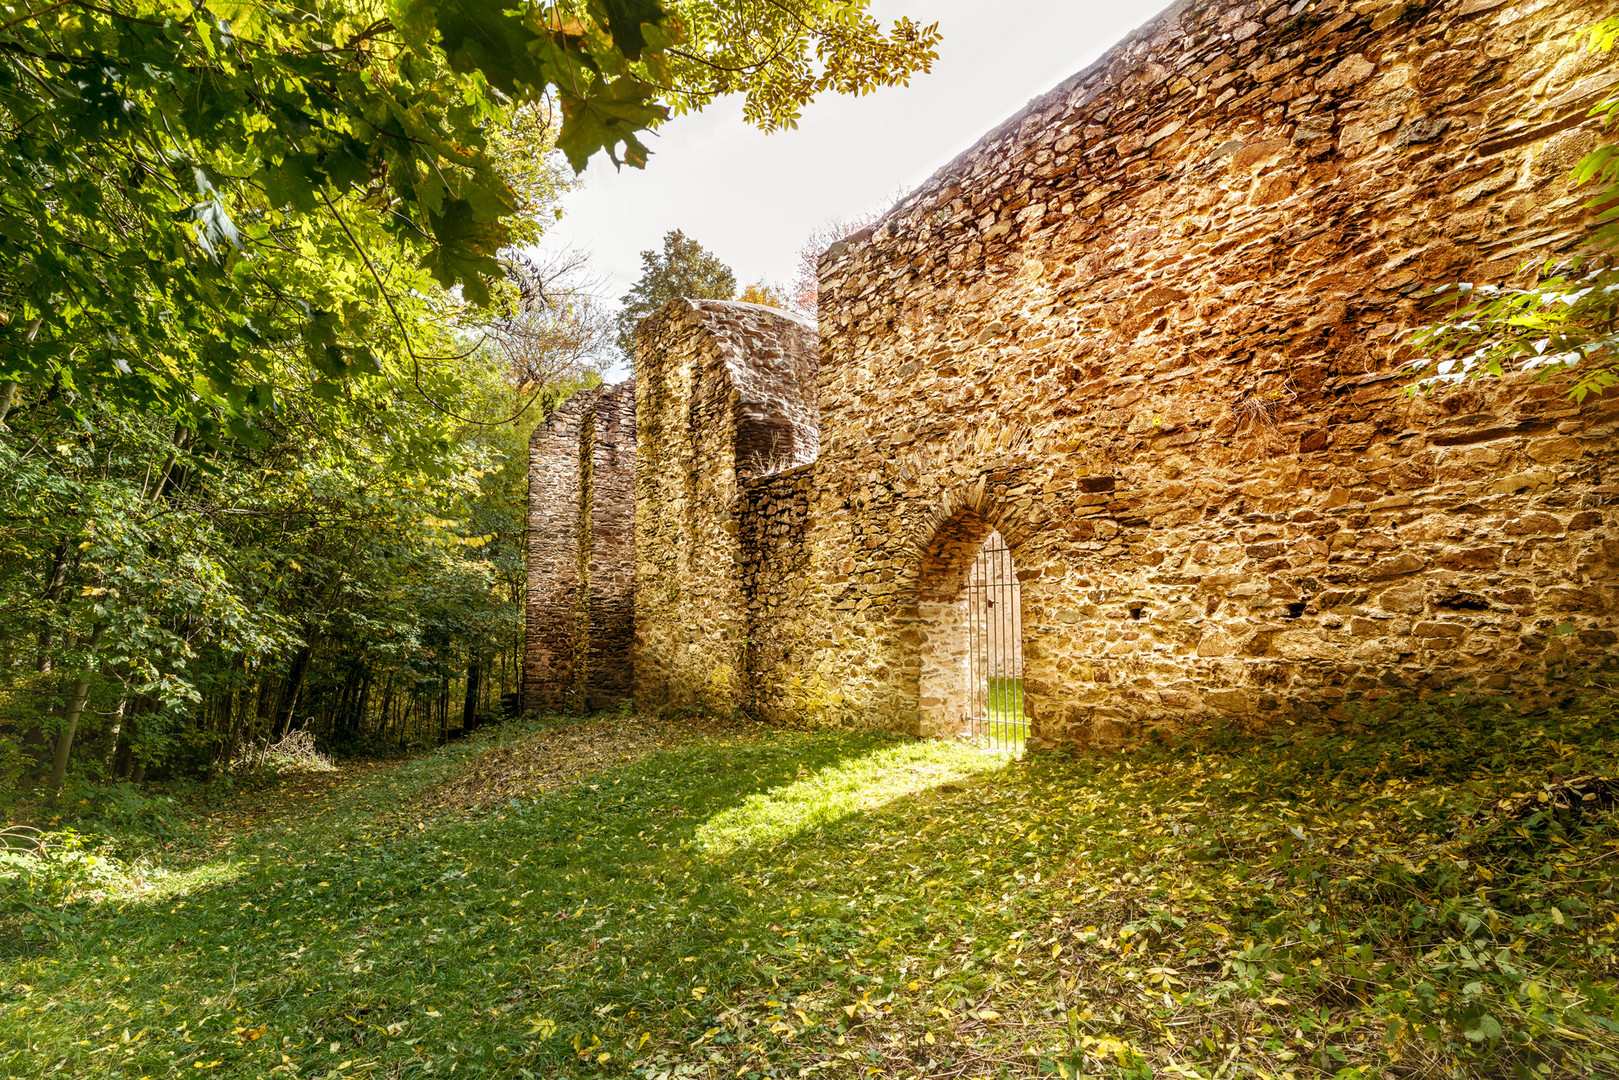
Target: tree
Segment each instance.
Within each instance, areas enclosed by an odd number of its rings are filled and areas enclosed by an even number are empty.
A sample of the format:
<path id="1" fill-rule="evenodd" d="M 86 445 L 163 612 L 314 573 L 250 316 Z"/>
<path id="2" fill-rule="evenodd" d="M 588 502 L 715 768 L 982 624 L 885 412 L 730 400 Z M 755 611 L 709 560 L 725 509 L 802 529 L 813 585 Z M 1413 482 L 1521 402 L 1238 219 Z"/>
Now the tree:
<path id="1" fill-rule="evenodd" d="M 540 256 L 513 254 L 507 259 L 507 277 L 513 293 L 503 311 L 486 328 L 487 340 L 514 385 L 522 391 L 599 372 L 608 360 L 607 354 L 613 341 L 614 319 L 594 291 L 600 282 L 590 275 L 588 255 L 573 249 Z"/>
<path id="2" fill-rule="evenodd" d="M 26 775 L 71 786 L 86 778 L 140 778 L 147 765 L 190 774 L 226 764 L 247 741 L 304 728 L 329 741 L 442 737 L 454 695 L 467 718 L 516 685 L 521 656 L 526 438 L 547 407 L 592 378 L 605 322 L 576 266 L 520 258 L 592 154 L 641 167 L 644 131 L 733 89 L 749 93 L 754 122 L 781 127 L 819 91 L 860 92 L 928 69 L 936 34 L 902 20 L 884 32 L 851 0 L 417 0 L 379 8 L 352 0 L 308 0 L 294 11 L 201 0 L 36 0 L 10 5 L 0 31 L 0 347 L 0 649 L 0 800 Z"/>
<path id="3" fill-rule="evenodd" d="M 501 277 L 500 252 L 523 237 L 527 206 L 494 133 L 552 100 L 559 118 L 555 139 L 576 171 L 594 154 L 640 167 L 648 155 L 639 133 L 735 89 L 748 93 L 750 118 L 767 126 L 786 124 L 818 92 L 860 93 L 930 66 L 937 34 L 900 19 L 888 33 L 863 14 L 867 0 L 558 0 L 412 0 L 388 11 L 354 0 L 310 0 L 293 16 L 272 7 L 164 0 L 38 0 L 0 23 L 0 231 L 10 256 L 0 268 L 0 386 L 20 382 L 72 410 L 92 396 L 130 407 L 222 423 L 244 436 L 242 418 L 272 409 L 289 376 L 334 399 L 355 376 L 414 382 L 431 347 L 417 327 L 440 316 L 444 293 L 480 306 Z"/>
<path id="4" fill-rule="evenodd" d="M 622 297 L 623 306 L 618 321 L 617 344 L 632 365 L 635 357 L 635 332 L 641 319 L 677 298 L 730 300 L 736 295 L 737 283 L 733 270 L 695 241 L 687 237 L 679 230 L 672 230 L 664 235 L 662 251 L 645 250 L 640 254 L 643 265 L 642 274 L 630 291 Z"/>
<path id="5" fill-rule="evenodd" d="M 737 297 L 739 301 L 763 305 L 784 310 L 793 310 L 794 306 L 792 301 L 781 287 L 775 284 L 761 280 L 745 287 Z"/>
<path id="6" fill-rule="evenodd" d="M 800 311 L 813 318 L 817 315 L 818 305 L 819 260 L 829 246 L 873 225 L 883 216 L 881 211 L 873 211 L 848 219 L 837 219 L 823 225 L 811 232 L 799 249 L 797 271 L 791 286 L 791 303 Z"/>
<path id="7" fill-rule="evenodd" d="M 557 142 L 578 167 L 594 152 L 637 162 L 645 157 L 635 134 L 666 116 L 653 87 L 629 69 L 645 55 L 645 35 L 665 14 L 650 0 L 586 6 L 576 20 L 552 26 L 560 8 L 507 16 L 500 5 L 414 0 L 396 20 L 351 0 L 317 0 L 295 19 L 262 7 L 175 6 L 166 0 L 124 0 L 111 6 L 72 0 L 9 19 L 0 32 L 0 124 L 8 130 L 0 149 L 0 229 L 14 255 L 0 272 L 0 378 L 52 390 L 67 404 L 88 394 L 177 415 L 219 413 L 232 418 L 270 408 L 289 367 L 317 386 L 361 373 L 415 378 L 424 344 L 416 339 L 412 298 L 456 288 L 477 304 L 502 272 L 496 256 L 516 238 L 512 222 L 527 209 L 490 152 L 489 133 L 518 107 L 555 93 L 562 118 Z"/>
<path id="8" fill-rule="evenodd" d="M 1619 384 L 1619 269 L 1615 257 L 1619 241 L 1619 142 L 1613 141 L 1619 120 L 1619 95 L 1596 104 L 1589 115 L 1600 118 L 1605 143 L 1580 160 L 1571 177 L 1573 184 L 1595 184 L 1597 191 L 1587 204 L 1597 214 L 1577 256 L 1524 266 L 1529 282 L 1518 286 L 1457 282 L 1436 288 L 1434 306 L 1445 310 L 1435 322 L 1412 333 L 1413 344 L 1431 354 L 1415 362 L 1413 369 L 1424 372 L 1417 386 L 1431 388 L 1487 376 L 1500 377 L 1513 372 L 1538 372 L 1543 379 L 1559 375 L 1569 378 L 1568 395 L 1578 403 Z M 1609 52 L 1619 40 L 1619 17 L 1612 17 L 1587 30 L 1595 49 Z"/>
<path id="9" fill-rule="evenodd" d="M 744 94 L 744 117 L 765 130 L 795 127 L 805 105 L 821 92 L 864 94 L 880 86 L 905 85 L 914 73 L 930 71 L 939 39 L 937 23 L 924 26 L 902 16 L 886 32 L 868 13 L 871 0 L 685 0 L 670 6 L 682 40 L 666 51 L 672 91 L 667 100 L 676 114 L 700 109 L 718 97 L 739 91 Z"/>
<path id="10" fill-rule="evenodd" d="M 52 789 L 76 777 L 130 778 L 148 767 L 186 774 L 225 766 L 250 742 L 306 728 L 327 743 L 438 739 L 454 723 L 445 701 L 457 698 L 456 716 L 486 712 L 516 685 L 521 656 L 527 437 L 544 412 L 515 408 L 528 395 L 552 405 L 581 382 L 562 377 L 537 391 L 520 391 L 495 349 L 424 367 L 434 404 L 406 389 L 382 401 L 324 401 L 288 393 L 256 444 L 205 441 L 168 418 L 122 414 L 92 399 L 77 419 L 38 407 L 13 411 L 0 435 L 0 640 L 0 804 L 23 777 L 44 776 Z M 475 421 L 461 426 L 446 418 L 447 409 Z"/>

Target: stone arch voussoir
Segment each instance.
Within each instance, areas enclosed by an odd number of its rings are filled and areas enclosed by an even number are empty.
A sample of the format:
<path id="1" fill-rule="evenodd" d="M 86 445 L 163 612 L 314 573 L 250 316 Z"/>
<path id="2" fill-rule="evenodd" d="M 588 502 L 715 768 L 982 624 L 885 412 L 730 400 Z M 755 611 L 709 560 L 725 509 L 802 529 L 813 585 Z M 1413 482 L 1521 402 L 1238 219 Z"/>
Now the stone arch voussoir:
<path id="1" fill-rule="evenodd" d="M 985 524 L 979 538 L 992 530 L 999 531 L 1014 552 L 1034 531 L 1006 506 L 987 492 L 987 483 L 981 481 L 946 489 L 930 509 L 920 517 L 912 531 L 912 544 L 919 555 L 925 559 L 964 521 L 975 519 Z"/>

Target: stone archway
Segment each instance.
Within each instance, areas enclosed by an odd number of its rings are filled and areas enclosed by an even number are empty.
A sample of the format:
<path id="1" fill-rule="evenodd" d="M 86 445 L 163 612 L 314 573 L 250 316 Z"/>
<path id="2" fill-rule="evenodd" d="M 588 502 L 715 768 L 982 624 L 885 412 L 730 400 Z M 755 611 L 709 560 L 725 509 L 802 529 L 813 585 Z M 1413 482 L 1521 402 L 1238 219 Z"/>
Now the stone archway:
<path id="1" fill-rule="evenodd" d="M 1003 748 L 1020 748 L 1027 728 L 1022 695 L 1022 613 L 1012 553 L 993 524 L 972 510 L 960 511 L 941 527 L 923 555 L 918 594 L 919 681 L 918 686 L 919 735 L 947 739 L 971 734 Z"/>

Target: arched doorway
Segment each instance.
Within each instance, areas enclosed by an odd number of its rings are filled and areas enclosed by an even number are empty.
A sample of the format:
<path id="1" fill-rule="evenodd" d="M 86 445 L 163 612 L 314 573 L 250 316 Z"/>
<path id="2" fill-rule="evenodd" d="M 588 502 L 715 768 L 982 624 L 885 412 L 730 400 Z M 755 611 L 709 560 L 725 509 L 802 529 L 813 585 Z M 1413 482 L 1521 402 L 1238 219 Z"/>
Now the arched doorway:
<path id="1" fill-rule="evenodd" d="M 999 532 L 975 514 L 966 514 L 942 529 L 924 562 L 919 598 L 920 678 L 918 702 L 923 736 L 971 739 L 993 749 L 1021 752 L 1030 725 L 1024 709 L 1021 590 L 1011 550 Z"/>

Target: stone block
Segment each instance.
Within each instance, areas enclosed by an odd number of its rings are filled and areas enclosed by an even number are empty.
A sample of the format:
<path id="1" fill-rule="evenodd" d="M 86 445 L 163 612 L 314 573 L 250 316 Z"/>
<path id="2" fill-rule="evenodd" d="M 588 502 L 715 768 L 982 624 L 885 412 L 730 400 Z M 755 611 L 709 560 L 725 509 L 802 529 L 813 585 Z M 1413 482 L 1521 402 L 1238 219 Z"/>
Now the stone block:
<path id="1" fill-rule="evenodd" d="M 1539 464 L 1553 464 L 1577 458 L 1583 453 L 1583 445 L 1579 439 L 1568 436 L 1558 436 L 1531 440 L 1525 450 L 1526 456 Z"/>
<path id="2" fill-rule="evenodd" d="M 1241 649 L 1240 643 L 1222 629 L 1212 629 L 1201 636 L 1197 648 L 1197 655 L 1201 657 L 1219 657 L 1236 655 Z"/>
<path id="3" fill-rule="evenodd" d="M 1510 519 L 1503 524 L 1502 529 L 1503 534 L 1514 536 L 1537 535 L 1554 535 L 1564 531 L 1563 522 L 1553 514 L 1536 512 L 1522 515 Z"/>
<path id="4" fill-rule="evenodd" d="M 1435 560 L 1436 566 L 1448 570 L 1477 570 L 1494 569 L 1500 565 L 1503 554 L 1502 547 L 1486 546 L 1475 548 L 1454 550 L 1440 555 Z"/>
<path id="5" fill-rule="evenodd" d="M 1337 657 L 1343 651 L 1338 645 L 1318 633 L 1307 631 L 1289 631 L 1274 634 L 1271 639 L 1271 649 L 1282 658 L 1298 660 L 1309 659 L 1328 659 Z"/>
<path id="6" fill-rule="evenodd" d="M 1333 93 L 1345 91 L 1363 82 L 1372 76 L 1376 66 L 1357 52 L 1344 58 L 1326 74 L 1317 79 L 1316 86 L 1318 91 Z"/>
<path id="7" fill-rule="evenodd" d="M 1244 714 L 1252 710 L 1252 702 L 1247 692 L 1239 689 L 1210 689 L 1203 692 L 1203 699 L 1213 708 L 1223 713 Z"/>
<path id="8" fill-rule="evenodd" d="M 1377 596 L 1377 605 L 1387 611 L 1410 613 L 1419 613 L 1425 610 L 1427 588 L 1423 581 L 1412 581 L 1385 590 Z"/>
<path id="9" fill-rule="evenodd" d="M 1487 485 L 1486 492 L 1495 495 L 1531 492 L 1551 486 L 1555 480 L 1551 474 L 1543 472 L 1513 474 L 1495 481 Z"/>
<path id="10" fill-rule="evenodd" d="M 1363 579 L 1369 581 L 1378 581 L 1414 573 L 1423 569 L 1428 564 L 1420 557 L 1408 551 L 1399 555 L 1376 562 L 1363 573 Z"/>

